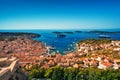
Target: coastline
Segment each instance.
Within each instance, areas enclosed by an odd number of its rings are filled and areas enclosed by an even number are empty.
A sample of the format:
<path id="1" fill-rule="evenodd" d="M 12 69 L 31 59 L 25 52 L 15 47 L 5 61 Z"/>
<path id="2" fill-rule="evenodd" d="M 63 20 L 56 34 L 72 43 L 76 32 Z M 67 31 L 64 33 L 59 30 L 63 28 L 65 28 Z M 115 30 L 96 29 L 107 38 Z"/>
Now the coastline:
<path id="1" fill-rule="evenodd" d="M 30 33 L 42 35 L 39 37 L 33 38 L 33 40 L 42 41 L 44 44 L 45 42 L 47 46 L 51 46 L 55 48 L 63 54 L 68 50 L 68 47 L 70 47 L 70 50 L 68 51 L 72 51 L 75 49 L 71 48 L 70 44 L 71 45 L 74 45 L 73 42 L 78 42 L 80 39 L 80 41 L 86 39 L 98 39 L 99 35 L 102 35 L 99 33 L 100 34 L 92 33 L 88 33 L 89 31 L 93 31 L 94 29 L 92 30 L 87 29 L 83 30 L 79 30 L 79 31 L 80 33 L 75 32 L 78 31 L 78 30 L 3 30 L 0 32 L 19 32 Z M 59 38 L 61 39 L 56 38 L 56 35 L 51 33 L 54 32 L 64 32 L 62 33 L 67 32 L 74 32 L 73 34 L 64 34 L 67 36 L 64 38 Z M 106 34 L 108 35 L 112 38 L 110 39 L 119 40 L 120 40 L 120 38 L 118 37 L 120 34 L 118 33 L 114 34 Z M 118 29 L 116 30 L 111 31 L 111 32 L 118 31 L 119 31 Z M 98 30 L 101 31 L 106 31 L 104 30 Z M 108 32 L 109 32 L 109 30 L 105 30 Z"/>

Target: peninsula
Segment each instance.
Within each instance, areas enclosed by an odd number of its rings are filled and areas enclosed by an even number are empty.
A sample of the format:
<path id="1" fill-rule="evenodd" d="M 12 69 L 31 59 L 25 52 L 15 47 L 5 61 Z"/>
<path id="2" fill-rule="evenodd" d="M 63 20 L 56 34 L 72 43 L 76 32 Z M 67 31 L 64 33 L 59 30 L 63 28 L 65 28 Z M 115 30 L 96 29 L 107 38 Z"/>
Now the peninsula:
<path id="1" fill-rule="evenodd" d="M 34 33 L 30 33 L 18 32 L 0 32 L 0 40 L 2 40 L 3 38 L 3 40 L 7 38 L 8 39 L 20 37 L 21 38 L 34 38 L 42 36 L 39 34 Z"/>

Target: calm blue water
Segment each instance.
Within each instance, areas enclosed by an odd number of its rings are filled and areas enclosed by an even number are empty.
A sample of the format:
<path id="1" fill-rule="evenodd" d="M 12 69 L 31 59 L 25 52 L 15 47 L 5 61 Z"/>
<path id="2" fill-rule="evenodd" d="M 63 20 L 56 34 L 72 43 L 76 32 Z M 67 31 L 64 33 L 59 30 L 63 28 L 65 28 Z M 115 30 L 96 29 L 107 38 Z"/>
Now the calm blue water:
<path id="1" fill-rule="evenodd" d="M 45 45 L 51 46 L 55 48 L 61 52 L 63 55 L 65 52 L 66 51 L 70 51 L 74 50 L 74 46 L 75 42 L 77 42 L 81 40 L 95 38 L 99 38 L 97 37 L 101 34 L 92 33 L 88 33 L 84 32 L 80 33 L 76 33 L 75 30 L 0 30 L 0 32 L 28 32 L 37 33 L 41 35 L 41 37 L 37 38 L 35 38 L 35 39 L 43 42 L 47 44 Z M 64 34 L 67 36 L 64 38 L 58 38 L 57 39 L 56 34 L 51 33 L 54 31 L 64 32 L 67 31 L 65 32 L 70 31 L 75 33 L 73 34 Z M 116 34 L 107 34 L 112 37 L 111 38 L 116 40 L 120 40 L 120 33 Z M 117 30 L 118 31 L 120 31 L 120 30 L 116 29 L 112 30 L 111 29 L 107 30 L 104 31 L 115 31 Z M 90 31 L 88 30 L 79 30 L 82 31 Z"/>

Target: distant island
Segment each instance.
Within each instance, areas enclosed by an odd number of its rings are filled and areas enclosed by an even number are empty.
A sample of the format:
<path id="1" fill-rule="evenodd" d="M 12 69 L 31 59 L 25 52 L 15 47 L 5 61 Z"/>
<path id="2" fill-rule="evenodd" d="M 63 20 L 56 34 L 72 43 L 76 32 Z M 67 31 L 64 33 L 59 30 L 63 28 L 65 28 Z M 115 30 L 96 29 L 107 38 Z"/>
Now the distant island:
<path id="1" fill-rule="evenodd" d="M 62 33 L 69 34 L 73 34 L 75 32 L 68 31 L 62 32 L 56 31 L 51 33 L 56 34 L 64 34 Z"/>
<path id="2" fill-rule="evenodd" d="M 75 32 L 65 32 L 63 33 L 69 34 L 73 34 Z"/>
<path id="3" fill-rule="evenodd" d="M 63 38 L 67 36 L 64 34 L 57 34 L 57 38 Z"/>
<path id="4" fill-rule="evenodd" d="M 65 32 L 60 32 L 56 31 L 51 33 L 56 34 L 57 39 L 58 38 L 62 38 L 66 37 L 66 34 L 73 34 L 75 32 L 67 32 L 69 31 Z"/>
<path id="5" fill-rule="evenodd" d="M 51 33 L 56 34 L 64 34 L 62 33 L 69 34 L 80 33 L 84 32 L 85 33 L 91 33 L 104 34 L 115 34 L 120 33 L 120 31 L 109 31 L 97 30 L 84 31 L 81 31 L 77 30 L 73 32 L 71 31 L 65 31 L 63 32 L 55 31 Z"/>
<path id="6" fill-rule="evenodd" d="M 51 32 L 54 34 L 61 34 L 63 32 L 54 31 L 56 32 Z"/>
<path id="7" fill-rule="evenodd" d="M 77 33 L 81 33 L 83 31 L 74 31 Z"/>
<path id="8" fill-rule="evenodd" d="M 106 31 L 96 30 L 92 30 L 87 33 L 92 33 L 105 34 L 113 34 L 120 33 L 120 31 Z"/>

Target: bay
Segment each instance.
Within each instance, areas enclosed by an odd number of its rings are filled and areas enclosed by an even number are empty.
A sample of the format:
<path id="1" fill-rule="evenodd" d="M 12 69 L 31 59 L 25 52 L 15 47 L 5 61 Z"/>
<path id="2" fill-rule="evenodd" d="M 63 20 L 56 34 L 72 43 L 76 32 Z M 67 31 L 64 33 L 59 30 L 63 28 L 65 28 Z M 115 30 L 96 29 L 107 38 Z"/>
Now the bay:
<path id="1" fill-rule="evenodd" d="M 91 30 L 84 29 L 86 30 L 38 30 L 34 29 L 36 30 L 0 30 L 0 32 L 23 32 L 36 33 L 41 35 L 41 37 L 37 38 L 34 39 L 37 40 L 41 41 L 47 45 L 47 46 L 51 46 L 53 47 L 62 54 L 64 54 L 68 51 L 72 51 L 76 50 L 76 48 L 75 43 L 81 40 L 90 39 L 98 39 L 98 36 L 102 34 L 94 33 L 89 33 L 87 32 Z M 119 40 L 120 40 L 120 33 L 115 33 L 117 34 L 106 34 L 108 35 L 112 38 L 110 39 Z M 66 37 L 60 38 L 57 37 L 56 34 L 51 33 L 56 31 L 61 32 L 66 35 Z M 103 31 L 120 31 L 120 30 L 116 29 L 107 29 L 105 30 Z M 63 32 L 73 32 L 73 34 L 65 33 Z M 75 32 L 77 31 L 83 31 L 81 32 Z"/>

